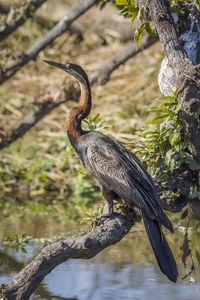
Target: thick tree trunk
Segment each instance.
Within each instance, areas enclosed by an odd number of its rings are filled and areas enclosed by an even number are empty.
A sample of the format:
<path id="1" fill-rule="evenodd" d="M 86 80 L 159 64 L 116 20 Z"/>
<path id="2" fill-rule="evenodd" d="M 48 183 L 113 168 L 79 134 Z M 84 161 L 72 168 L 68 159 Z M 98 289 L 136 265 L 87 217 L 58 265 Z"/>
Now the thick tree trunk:
<path id="1" fill-rule="evenodd" d="M 179 87 L 178 100 L 182 105 L 181 112 L 181 117 L 185 135 L 189 142 L 189 149 L 197 165 L 200 165 L 200 114 L 199 116 L 200 108 L 200 78 L 199 65 L 195 65 L 194 60 L 188 58 L 183 46 L 184 43 L 179 38 L 174 21 L 170 12 L 169 1 L 163 0 L 138 0 L 140 6 L 145 6 L 152 21 L 153 26 L 156 30 L 164 49 L 165 54 L 168 61 L 168 65 L 171 69 L 171 73 L 174 78 L 172 80 L 175 87 Z M 169 188 L 175 192 L 179 192 L 180 196 L 171 200 L 177 202 L 175 206 L 175 210 L 179 211 L 189 200 L 190 194 L 190 188 L 193 180 L 198 188 L 199 186 L 199 171 L 192 171 L 186 165 L 184 165 L 170 177 Z M 194 37 L 190 36 L 191 40 Z M 161 82 L 164 77 L 161 77 Z"/>
<path id="2" fill-rule="evenodd" d="M 177 34 L 173 19 L 169 10 L 168 1 L 162 0 L 147 0 L 146 4 L 148 8 L 150 16 L 158 34 L 160 40 L 164 48 L 164 51 L 168 59 L 168 62 L 172 69 L 175 75 L 175 81 L 180 88 L 179 95 L 179 101 L 182 105 L 182 119 L 186 134 L 190 142 L 191 148 L 191 152 L 195 160 L 200 164 L 200 121 L 199 117 L 200 103 L 200 91 L 199 87 L 200 79 L 199 66 L 194 66 L 191 60 L 187 56 L 178 38 L 178 34 Z"/>

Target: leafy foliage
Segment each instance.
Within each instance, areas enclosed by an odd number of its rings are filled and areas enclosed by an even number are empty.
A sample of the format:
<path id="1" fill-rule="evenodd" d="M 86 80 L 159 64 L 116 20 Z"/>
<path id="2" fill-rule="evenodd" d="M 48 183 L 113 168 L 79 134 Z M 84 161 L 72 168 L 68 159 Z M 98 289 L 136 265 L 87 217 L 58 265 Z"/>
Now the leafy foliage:
<path id="1" fill-rule="evenodd" d="M 141 43 L 142 39 L 143 30 L 145 29 L 148 33 L 149 34 L 153 36 L 156 36 L 156 32 L 152 29 L 150 22 L 150 20 L 147 13 L 146 14 L 146 10 L 144 7 L 140 8 L 139 7 L 136 2 L 137 1 L 126 1 L 116 0 L 114 4 L 120 8 L 120 14 L 129 19 L 131 19 L 131 28 L 137 16 L 140 21 L 141 21 L 141 25 L 140 27 L 136 27 L 134 34 L 134 37 L 137 43 L 137 49 L 139 48 Z"/>
<path id="2" fill-rule="evenodd" d="M 153 29 L 151 25 L 151 21 L 146 8 L 143 6 L 138 6 L 137 1 L 131 0 L 117 0 L 113 1 L 109 0 L 100 0 L 98 3 L 100 9 L 104 8 L 105 6 L 108 2 L 112 2 L 114 5 L 118 7 L 120 11 L 120 15 L 122 15 L 126 18 L 131 20 L 131 28 L 136 18 L 140 20 L 141 21 L 141 25 L 140 26 L 135 28 L 134 35 L 134 39 L 136 40 L 137 44 L 137 49 L 139 48 L 142 40 L 142 36 L 144 29 L 150 35 L 155 36 L 157 35 L 155 30 Z M 170 2 L 170 6 L 171 12 L 177 15 L 177 17 L 180 15 L 184 14 L 184 3 L 186 2 L 193 3 L 195 2 L 196 7 L 199 12 L 200 10 L 200 0 L 171 0 Z"/>
<path id="3" fill-rule="evenodd" d="M 92 119 L 91 114 L 89 115 L 87 119 L 85 119 L 82 121 L 83 125 L 83 127 L 85 130 L 94 131 L 102 131 L 100 130 L 104 129 L 108 127 L 103 124 L 105 123 L 103 119 L 100 118 L 100 113 L 97 113 Z"/>
<path id="4" fill-rule="evenodd" d="M 149 111 L 156 113 L 156 117 L 151 120 L 147 125 L 146 130 L 142 132 L 138 132 L 138 134 L 141 138 L 141 145 L 134 147 L 134 152 L 140 154 L 141 158 L 150 166 L 151 174 L 154 177 L 159 175 L 160 180 L 162 180 L 171 173 L 182 165 L 182 163 L 187 163 L 192 170 L 196 170 L 200 168 L 196 163 L 191 155 L 188 150 L 189 146 L 187 140 L 184 135 L 183 132 L 182 124 L 179 113 L 181 108 L 181 104 L 177 102 L 177 98 L 178 88 L 176 91 L 172 92 L 172 96 L 168 96 L 156 99 L 160 103 L 161 103 L 159 107 L 152 107 Z"/>
<path id="5" fill-rule="evenodd" d="M 24 251 L 22 252 L 27 253 L 26 249 L 25 249 L 24 245 L 29 242 L 32 238 L 31 236 L 27 236 L 27 234 L 25 233 L 23 234 L 17 234 L 14 236 L 9 235 L 5 238 L 4 239 L 4 244 L 8 245 L 15 249 L 16 249 L 17 252 L 19 252 L 19 250 Z"/>

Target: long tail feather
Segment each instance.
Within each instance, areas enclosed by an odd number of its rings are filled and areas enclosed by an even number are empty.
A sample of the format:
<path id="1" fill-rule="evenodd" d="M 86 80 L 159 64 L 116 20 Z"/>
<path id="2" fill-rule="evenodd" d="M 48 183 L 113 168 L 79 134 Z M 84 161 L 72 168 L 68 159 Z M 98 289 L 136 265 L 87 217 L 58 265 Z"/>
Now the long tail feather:
<path id="1" fill-rule="evenodd" d="M 143 217 L 144 223 L 148 237 L 152 247 L 159 266 L 161 270 L 171 281 L 175 282 L 177 281 L 178 273 L 176 263 L 170 248 L 166 239 L 158 222 L 155 220 L 150 219 L 143 211 Z"/>

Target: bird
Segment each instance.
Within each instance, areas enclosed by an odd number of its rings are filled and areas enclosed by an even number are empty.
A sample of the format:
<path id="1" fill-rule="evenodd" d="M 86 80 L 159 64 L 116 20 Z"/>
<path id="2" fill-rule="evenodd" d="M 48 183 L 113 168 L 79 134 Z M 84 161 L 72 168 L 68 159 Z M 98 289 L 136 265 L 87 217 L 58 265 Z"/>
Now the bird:
<path id="1" fill-rule="evenodd" d="M 71 109 L 67 116 L 66 125 L 66 129 L 70 142 L 80 158 L 84 166 L 89 174 L 100 189 L 107 203 L 104 208 L 103 215 L 109 217 L 113 215 L 113 202 L 120 199 L 125 207 L 131 209 L 136 208 L 140 210 L 143 219 L 146 232 L 161 271 L 167 276 L 169 280 L 176 282 L 178 277 L 177 265 L 171 250 L 162 230 L 162 225 L 173 233 L 173 227 L 171 222 L 164 212 L 162 206 L 161 200 L 157 194 L 153 180 L 140 160 L 129 150 L 118 142 L 98 131 L 87 131 L 82 129 L 81 124 L 82 120 L 88 117 L 91 110 L 92 104 L 91 90 L 88 76 L 81 66 L 71 63 L 63 64 L 47 60 L 43 60 L 48 64 L 61 69 L 76 78 L 79 83 L 81 92 L 78 106 Z"/>

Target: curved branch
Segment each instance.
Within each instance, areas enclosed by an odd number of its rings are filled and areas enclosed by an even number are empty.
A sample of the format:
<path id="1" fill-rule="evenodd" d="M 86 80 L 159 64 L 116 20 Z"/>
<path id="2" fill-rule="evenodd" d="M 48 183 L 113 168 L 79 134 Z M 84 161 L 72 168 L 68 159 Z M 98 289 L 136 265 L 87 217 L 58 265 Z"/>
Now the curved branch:
<path id="1" fill-rule="evenodd" d="M 13 10 L 11 5 L 12 12 L 12 16 L 10 21 L 10 12 L 4 24 L 1 24 L 0 29 L 0 42 L 4 40 L 5 39 L 20 26 L 24 24 L 28 19 L 32 17 L 34 12 L 45 2 L 48 0 L 30 0 L 32 1 L 23 2 L 21 6 L 16 8 L 13 8 Z"/>
<path id="2" fill-rule="evenodd" d="M 53 270 L 56 266 L 69 259 L 89 259 L 95 256 L 104 249 L 118 242 L 129 232 L 135 221 L 132 214 L 128 213 L 115 213 L 112 218 L 107 218 L 99 223 L 100 224 L 94 228 L 93 232 L 90 232 L 85 235 L 78 238 L 66 239 L 67 240 L 62 239 L 42 249 L 41 253 L 35 258 L 10 281 L 0 285 L 0 298 L 5 299 L 16 299 L 25 300 L 29 298 L 38 286 L 44 277 Z"/>
<path id="3" fill-rule="evenodd" d="M 20 55 L 17 59 L 7 64 L 7 66 L 1 68 L 0 80 L 0 84 L 4 83 L 7 80 L 32 59 L 33 59 L 37 56 L 39 52 L 45 48 L 51 43 L 59 36 L 62 34 L 69 28 L 70 24 L 84 13 L 98 2 L 98 0 L 84 0 L 75 7 L 59 22 L 42 38 L 38 41 L 30 48 L 24 53 Z"/>
<path id="4" fill-rule="evenodd" d="M 78 90 L 77 86 L 70 84 L 67 89 L 65 93 L 61 90 L 57 95 L 48 102 L 43 105 L 36 111 L 29 114 L 16 129 L 14 129 L 12 133 L 8 136 L 0 136 L 1 140 L 0 145 L 0 149 L 6 147 L 21 137 L 30 129 L 37 123 L 46 115 L 54 109 L 63 103 L 69 100 L 78 101 Z M 115 56 L 106 62 L 103 66 L 89 74 L 89 80 L 91 85 L 97 83 L 101 85 L 105 84 L 109 79 L 112 72 L 116 69 L 122 64 L 123 64 L 129 59 L 144 49 L 148 47 L 157 41 L 158 39 L 146 36 L 144 37 L 141 45 L 138 51 L 136 50 L 137 46 L 136 44 L 132 43 Z"/>

